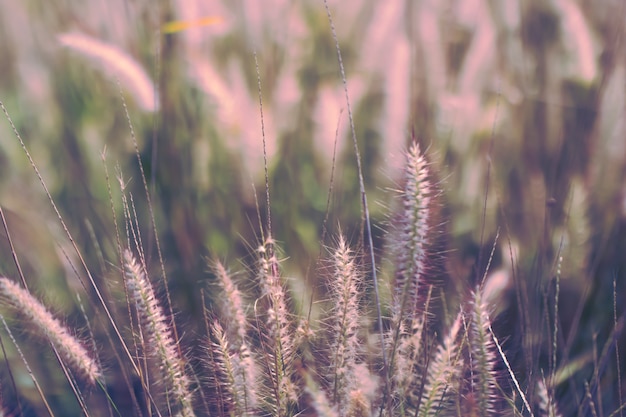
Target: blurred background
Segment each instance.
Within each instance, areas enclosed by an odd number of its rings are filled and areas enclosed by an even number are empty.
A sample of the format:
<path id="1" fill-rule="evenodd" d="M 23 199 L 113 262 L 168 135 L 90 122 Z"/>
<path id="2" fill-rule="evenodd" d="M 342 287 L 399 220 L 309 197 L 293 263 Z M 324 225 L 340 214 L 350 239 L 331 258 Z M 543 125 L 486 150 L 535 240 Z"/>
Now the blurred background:
<path id="1" fill-rule="evenodd" d="M 345 96 L 333 38 L 323 1 L 251 0 L 225 1 L 63 0 L 0 0 L 0 96 L 96 280 L 112 299 L 122 299 L 116 234 L 125 235 L 122 195 L 132 199 L 153 277 L 161 275 L 154 233 L 134 143 L 142 162 L 177 320 L 189 332 L 202 327 L 199 288 L 210 288 L 207 259 L 221 259 L 237 270 L 246 269 L 261 235 L 257 205 L 266 219 L 263 139 L 267 150 L 273 234 L 282 248 L 286 275 L 303 305 L 319 288 L 315 270 L 325 217 L 328 213 L 326 245 L 341 230 L 356 244 L 361 226 L 359 187 Z M 328 1 L 341 50 L 374 228 L 377 255 L 383 256 L 390 198 L 401 179 L 404 152 L 413 132 L 432 163 L 433 179 L 441 190 L 437 241 L 445 255 L 440 280 L 455 295 L 480 280 L 497 234 L 498 245 L 491 268 L 503 325 L 516 330 L 506 340 L 522 374 L 552 355 L 539 333 L 547 324 L 544 318 L 553 313 L 557 260 L 561 255 L 560 326 L 556 369 L 573 358 L 583 358 L 575 371 L 588 379 L 599 359 L 589 352 L 602 350 L 624 308 L 626 236 L 626 34 L 626 6 L 621 0 L 449 0 L 395 1 Z M 0 202 L 31 289 L 73 324 L 84 325 L 75 295 L 85 293 L 78 279 L 77 257 L 7 119 L 0 120 Z M 619 369 L 611 365 L 598 380 L 605 410 L 614 411 L 620 395 L 614 385 Z M 18 278 L 4 229 L 0 233 L 0 274 Z M 575 383 L 559 387 L 559 394 L 577 396 L 581 392 Z M 329 211 L 326 205 L 332 172 L 334 179 Z M 256 53 L 262 96 L 263 125 L 261 118 Z"/>

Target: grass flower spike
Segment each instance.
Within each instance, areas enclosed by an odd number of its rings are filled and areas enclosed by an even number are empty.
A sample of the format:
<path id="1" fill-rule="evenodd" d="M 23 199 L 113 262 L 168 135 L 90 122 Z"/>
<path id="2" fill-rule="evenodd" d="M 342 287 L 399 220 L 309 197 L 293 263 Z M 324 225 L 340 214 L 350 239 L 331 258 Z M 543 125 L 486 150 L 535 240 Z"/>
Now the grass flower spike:
<path id="1" fill-rule="evenodd" d="M 173 408 L 179 410 L 181 416 L 186 417 L 195 416 L 192 406 L 192 399 L 189 380 L 184 371 L 184 362 L 179 352 L 170 327 L 170 321 L 166 319 L 162 309 L 154 293 L 152 286 L 142 268 L 137 262 L 130 251 L 126 250 L 124 255 L 127 272 L 127 283 L 130 297 L 138 313 L 140 326 L 146 341 L 146 348 L 151 357 L 155 358 L 159 363 L 165 382 L 168 404 Z"/>
<path id="2" fill-rule="evenodd" d="M 544 380 L 540 379 L 537 383 L 537 394 L 539 401 L 539 409 L 541 417 L 561 417 L 562 415 L 558 412 L 558 408 L 553 397 L 549 393 Z"/>
<path id="3" fill-rule="evenodd" d="M 330 329 L 332 338 L 330 355 L 331 359 L 330 370 L 332 377 L 332 397 L 335 403 L 343 404 L 348 402 L 349 389 L 354 385 L 353 373 L 357 357 L 357 349 L 359 345 L 358 332 L 362 315 L 359 309 L 362 278 L 352 254 L 343 236 L 340 236 L 338 246 L 333 254 L 334 272 L 331 286 L 333 309 L 330 315 L 333 319 Z"/>
<path id="4" fill-rule="evenodd" d="M 400 192 L 400 200 L 402 205 L 398 211 L 397 226 L 392 238 L 391 246 L 396 258 L 396 279 L 394 287 L 393 314 L 408 319 L 415 318 L 420 283 L 426 268 L 426 247 L 431 229 L 430 224 L 430 208 L 433 190 L 430 180 L 426 159 L 421 153 L 417 143 L 413 143 L 408 151 L 404 187 Z"/>
<path id="5" fill-rule="evenodd" d="M 0 277 L 0 295 L 4 301 L 19 313 L 34 329 L 34 333 L 47 337 L 57 351 L 76 374 L 93 385 L 101 376 L 101 372 L 96 362 L 78 340 L 35 298 L 26 290 L 6 277 Z"/>
<path id="6" fill-rule="evenodd" d="M 467 402 L 469 416 L 474 414 L 485 416 L 494 415 L 494 404 L 497 388 L 495 367 L 496 361 L 496 348 L 490 332 L 491 323 L 488 312 L 488 307 L 484 301 L 480 290 L 472 291 L 472 297 L 468 304 L 469 308 L 468 316 L 470 317 L 468 338 L 469 342 L 469 355 L 470 377 L 467 397 L 472 400 Z"/>
<path id="7" fill-rule="evenodd" d="M 110 1 L 52 1 L 53 7 L 33 7 L 29 1 L 0 1 L 0 135 L 0 219 L 0 415 L 113 417 L 550 417 L 571 416 L 626 417 L 626 152 L 624 110 L 626 106 L 626 51 L 623 47 L 626 1 L 408 1 Z M 62 318 L 48 299 L 71 314 Z"/>
<path id="8" fill-rule="evenodd" d="M 461 352 L 460 331 L 462 324 L 463 312 L 459 312 L 456 319 L 452 325 L 447 336 L 439 347 L 435 356 L 428 370 L 428 379 L 424 388 L 424 393 L 420 410 L 420 415 L 429 416 L 446 415 L 446 412 L 453 412 L 453 406 L 457 403 L 454 401 L 458 396 L 458 391 L 463 365 Z"/>
<path id="9" fill-rule="evenodd" d="M 224 364 L 229 361 L 233 363 L 229 368 L 230 372 L 220 372 L 221 375 L 230 375 L 227 384 L 236 392 L 236 396 L 232 396 L 236 414 L 247 413 L 256 408 L 258 400 L 257 395 L 258 370 L 250 346 L 247 335 L 247 331 L 250 326 L 247 319 L 243 297 L 240 291 L 225 268 L 221 263 L 217 262 L 213 268 L 224 296 L 224 303 L 222 313 L 221 322 L 216 321 L 213 325 L 212 330 L 214 352 L 212 358 Z M 224 391 L 228 391 L 229 387 L 225 387 Z M 225 328 L 221 327 L 222 322 Z"/>
<path id="10" fill-rule="evenodd" d="M 94 67 L 104 72 L 113 79 L 117 78 L 124 88 L 131 92 L 136 101 L 143 110 L 151 112 L 158 110 L 155 106 L 155 91 L 153 83 L 146 72 L 136 60 L 118 47 L 78 32 L 71 32 L 58 35 L 58 40 L 60 44 L 76 52 L 93 63 Z"/>
<path id="11" fill-rule="evenodd" d="M 392 379 L 394 386 L 392 391 L 403 416 L 410 409 L 417 409 L 419 402 L 419 392 L 423 382 L 425 352 L 423 348 L 427 309 L 426 306 L 428 297 L 419 297 L 426 292 L 422 288 L 427 259 L 427 246 L 429 238 L 431 215 L 430 211 L 433 192 L 426 160 L 421 153 L 418 145 L 414 142 L 407 153 L 403 187 L 398 192 L 399 206 L 393 219 L 393 228 L 389 238 L 389 245 L 395 260 L 395 278 L 391 303 L 392 325 L 387 347 L 390 351 Z M 424 301 L 424 306 L 419 305 L 420 301 Z"/>
<path id="12" fill-rule="evenodd" d="M 264 365 L 268 371 L 268 391 L 266 396 L 267 406 L 280 416 L 289 414 L 295 403 L 297 397 L 292 379 L 294 373 L 293 364 L 295 350 L 294 341 L 294 330 L 290 316 L 286 291 L 281 280 L 279 264 L 275 251 L 275 245 L 272 239 L 268 238 L 264 244 L 258 249 L 258 278 L 261 285 L 263 303 L 265 307 L 264 314 L 265 320 L 264 329 L 260 335 L 269 352 L 266 356 L 267 360 Z"/>

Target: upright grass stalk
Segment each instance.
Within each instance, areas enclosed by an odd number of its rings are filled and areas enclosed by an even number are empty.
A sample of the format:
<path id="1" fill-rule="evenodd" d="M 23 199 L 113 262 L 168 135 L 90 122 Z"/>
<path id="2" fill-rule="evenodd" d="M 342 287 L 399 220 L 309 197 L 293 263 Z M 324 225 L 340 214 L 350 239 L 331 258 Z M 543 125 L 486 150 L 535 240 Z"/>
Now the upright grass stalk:
<path id="1" fill-rule="evenodd" d="M 423 317 L 419 317 L 409 322 L 400 322 L 398 330 L 398 341 L 394 352 L 392 366 L 393 364 L 391 382 L 393 387 L 392 396 L 395 400 L 397 404 L 398 412 L 400 416 L 410 415 L 410 410 L 415 410 L 419 401 L 417 392 L 422 382 L 421 376 L 425 366 L 423 359 L 425 356 L 424 341 L 423 337 L 424 323 Z"/>
<path id="2" fill-rule="evenodd" d="M 237 383 L 237 389 L 241 397 L 239 409 L 243 412 L 247 413 L 256 408 L 258 401 L 257 394 L 258 370 L 248 342 L 247 331 L 249 325 L 244 308 L 243 296 L 222 263 L 216 262 L 213 269 L 217 276 L 219 285 L 224 293 L 224 301 L 222 311 L 222 322 L 228 327 L 224 330 L 214 327 L 214 336 L 219 340 L 219 332 L 225 333 L 224 340 L 230 339 L 230 347 L 225 352 L 231 356 L 234 363 L 234 379 Z M 232 335 L 229 339 L 226 335 Z"/>
<path id="3" fill-rule="evenodd" d="M 295 338 L 292 322 L 289 316 L 288 302 L 285 288 L 282 284 L 273 240 L 269 237 L 258 250 L 259 262 L 259 268 L 258 272 L 265 309 L 265 326 L 258 325 L 258 330 L 266 329 L 265 334 L 260 334 L 261 342 L 264 346 L 265 366 L 269 383 L 269 391 L 266 396 L 267 404 L 272 410 L 273 415 L 280 417 L 291 415 L 297 396 L 292 380 L 294 372 L 293 363 L 295 348 L 294 344 Z M 257 314 L 257 324 L 259 318 Z"/>
<path id="4" fill-rule="evenodd" d="M 410 147 L 406 157 L 405 180 L 403 189 L 399 191 L 399 197 L 401 204 L 397 217 L 396 233 L 392 234 L 390 246 L 395 256 L 396 268 L 393 292 L 392 309 L 394 324 L 398 324 L 400 319 L 411 320 L 419 313 L 418 296 L 420 282 L 423 278 L 426 269 L 427 253 L 426 247 L 430 238 L 429 234 L 431 230 L 430 223 L 433 188 L 429 178 L 429 173 L 426 160 L 420 151 L 418 143 L 414 142 Z"/>
<path id="5" fill-rule="evenodd" d="M 222 308 L 222 315 L 223 321 L 227 322 L 231 328 L 239 344 L 244 342 L 246 338 L 246 330 L 248 326 L 246 315 L 244 308 L 244 301 L 241 292 L 235 284 L 227 270 L 221 262 L 216 262 L 212 268 L 218 280 L 218 284 L 223 292 L 224 298 Z"/>
<path id="6" fill-rule="evenodd" d="M 130 250 L 124 250 L 124 257 L 127 276 L 127 284 L 131 299 L 138 313 L 140 327 L 147 341 L 146 348 L 151 356 L 157 360 L 165 383 L 168 405 L 177 411 L 178 415 L 185 417 L 195 416 L 192 406 L 192 397 L 189 380 L 184 371 L 184 360 L 179 354 L 175 339 L 170 328 L 170 321 L 166 318 L 143 269 L 136 261 Z"/>
<path id="7" fill-rule="evenodd" d="M 559 413 L 557 405 L 553 397 L 546 386 L 546 383 L 544 379 L 539 379 L 537 383 L 537 393 L 539 400 L 539 410 L 540 412 L 539 416 L 544 417 L 561 417 L 561 414 Z"/>
<path id="8" fill-rule="evenodd" d="M 618 392 L 621 393 L 622 391 L 622 380 L 620 370 L 621 370 L 620 361 L 620 350 L 618 345 L 615 346 L 616 368 L 618 370 L 617 377 L 617 384 Z M 613 323 L 615 328 L 618 322 L 617 315 L 617 289 L 616 278 L 614 274 L 613 279 Z M 623 417 L 623 412 L 624 402 L 623 404 L 624 399 L 620 395 L 619 402 L 619 409 L 620 417 Z"/>
<path id="9" fill-rule="evenodd" d="M 415 387 L 422 385 L 420 362 L 424 356 L 423 337 L 427 308 L 419 303 L 426 301 L 419 297 L 420 285 L 425 273 L 427 257 L 427 246 L 430 230 L 430 209 L 433 191 L 425 158 L 421 153 L 418 145 L 414 142 L 407 152 L 403 187 L 396 191 L 400 205 L 394 220 L 394 228 L 389 237 L 389 246 L 396 265 L 391 304 L 391 330 L 388 335 L 389 361 L 389 372 L 393 373 L 393 396 L 400 401 L 400 415 L 407 411 L 406 407 L 417 407 L 420 400 L 415 398 Z"/>
<path id="10" fill-rule="evenodd" d="M 354 385 L 354 375 L 353 371 L 356 364 L 359 343 L 358 332 L 362 315 L 360 310 L 362 279 L 362 274 L 358 269 L 353 256 L 344 237 L 341 235 L 336 249 L 333 254 L 333 276 L 331 284 L 331 302 L 333 306 L 331 312 L 332 321 L 330 325 L 331 338 L 330 351 L 330 371 L 332 387 L 332 399 L 335 404 L 348 404 L 350 387 Z"/>
<path id="11" fill-rule="evenodd" d="M 460 379 L 462 375 L 463 363 L 461 352 L 462 345 L 459 331 L 460 332 L 464 311 L 460 311 L 451 327 L 447 336 L 439 347 L 435 356 L 428 369 L 428 376 L 425 384 L 419 416 L 428 416 L 447 415 L 453 411 L 456 404 L 455 398 L 458 398 Z"/>
<path id="12" fill-rule="evenodd" d="M 232 415 L 241 416 L 246 415 L 248 411 L 246 400 L 246 394 L 247 388 L 245 379 L 240 371 L 237 356 L 232 354 L 224 330 L 217 319 L 211 326 L 211 330 L 213 342 L 211 347 L 212 353 L 211 357 L 214 368 L 216 372 L 217 379 L 216 383 L 221 385 L 220 391 L 222 394 L 221 404 L 225 407 L 229 407 L 225 411 Z"/>
<path id="13" fill-rule="evenodd" d="M 377 270 L 369 208 L 363 175 L 362 163 L 358 145 L 355 126 L 347 84 L 347 79 L 340 47 L 333 20 L 327 0 L 324 0 L 324 4 L 336 50 L 338 63 L 344 90 L 353 146 L 356 160 L 362 209 L 362 222 L 366 230 L 367 235 L 361 237 L 367 238 L 367 242 L 369 251 L 369 259 L 371 263 L 371 273 L 375 298 L 377 317 L 380 334 L 381 346 L 385 345 L 385 338 L 383 330 L 382 311 L 379 291 L 378 274 Z M 388 366 L 389 366 L 386 352 L 383 348 L 382 356 L 385 391 L 388 391 Z"/>
<path id="14" fill-rule="evenodd" d="M 467 397 L 471 399 L 466 404 L 468 415 L 490 416 L 495 414 L 495 400 L 497 396 L 497 384 L 495 368 L 496 360 L 496 349 L 490 332 L 491 322 L 488 313 L 488 307 L 482 298 L 482 292 L 478 289 L 471 292 L 471 297 L 468 304 L 469 330 L 468 338 L 469 342 L 469 359 L 470 375 Z"/>

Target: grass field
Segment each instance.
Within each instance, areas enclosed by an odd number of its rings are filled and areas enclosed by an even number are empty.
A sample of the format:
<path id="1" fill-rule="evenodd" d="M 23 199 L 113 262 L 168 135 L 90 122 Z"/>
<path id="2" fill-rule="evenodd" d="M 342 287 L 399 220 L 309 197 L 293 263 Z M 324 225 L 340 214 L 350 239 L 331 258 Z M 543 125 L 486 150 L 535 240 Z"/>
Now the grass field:
<path id="1" fill-rule="evenodd" d="M 0 338 L 4 361 L 0 367 L 0 403 L 6 415 L 210 415 L 341 416 L 398 415 L 623 416 L 625 346 L 626 162 L 626 6 L 616 1 L 557 0 L 289 1 L 37 1 L 12 2 L 0 0 L 0 203 L 3 225 L 0 234 Z"/>

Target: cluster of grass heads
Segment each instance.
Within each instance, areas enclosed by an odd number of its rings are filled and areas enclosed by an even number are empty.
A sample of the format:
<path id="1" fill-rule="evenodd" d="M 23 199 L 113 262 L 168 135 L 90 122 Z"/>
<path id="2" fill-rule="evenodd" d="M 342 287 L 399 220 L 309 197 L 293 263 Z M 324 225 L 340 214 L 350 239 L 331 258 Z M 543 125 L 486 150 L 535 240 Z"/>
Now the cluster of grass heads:
<path id="1" fill-rule="evenodd" d="M 141 415 L 261 415 L 290 416 L 313 413 L 320 416 L 419 415 L 534 415 L 560 415 L 553 396 L 555 374 L 538 381 L 537 403 L 531 406 L 528 400 L 536 386 L 521 387 L 491 327 L 490 308 L 483 281 L 462 297 L 458 310 L 442 318 L 452 320 L 441 341 L 436 337 L 430 307 L 433 297 L 433 284 L 429 282 L 429 236 L 433 234 L 431 209 L 435 193 L 426 162 L 416 143 L 408 150 L 404 184 L 399 191 L 389 248 L 396 266 L 388 317 L 384 328 L 373 326 L 366 313 L 366 270 L 362 254 L 352 249 L 341 234 L 329 251 L 327 262 L 328 299 L 322 316 L 315 323 L 293 313 L 275 245 L 269 235 L 257 249 L 251 277 L 255 287 L 245 292 L 219 261 L 211 266 L 218 281 L 215 308 L 203 315 L 207 336 L 195 342 L 203 346 L 197 359 L 185 359 L 183 344 L 192 342 L 178 336 L 166 308 L 155 292 L 146 270 L 140 235 L 129 205 L 127 211 L 125 245 L 136 246 L 138 256 L 129 249 L 123 249 L 124 291 L 133 328 L 129 342 L 110 335 L 111 344 L 124 346 L 124 352 L 117 359 L 121 367 L 128 366 L 124 374 L 129 394 L 135 389 L 129 379 L 137 379 L 141 387 L 125 410 L 109 394 L 106 366 L 95 350 L 92 354 L 25 289 L 5 277 L 0 278 L 2 299 L 19 314 L 19 326 L 50 342 L 81 409 L 87 415 L 100 415 L 102 410 L 91 408 L 96 395 L 89 387 L 101 389 L 109 402 L 108 413 L 126 415 L 135 412 Z M 47 411 L 55 414 L 25 356 L 19 353 Z M 22 350 L 2 318 L 15 349 Z M 16 402 L 21 414 L 23 404 Z M 17 385 L 12 372 L 12 386 Z"/>
<path id="2" fill-rule="evenodd" d="M 194 1 L 153 5 L 86 2 L 81 10 L 0 4 L 0 16 L 7 35 L 0 43 L 1 55 L 15 58 L 0 73 L 1 98 L 16 122 L 0 124 L 3 139 L 21 133 L 26 141 L 0 140 L 0 198 L 4 223 L 0 252 L 3 328 L 2 396 L 7 414 L 166 415 L 622 415 L 624 253 L 626 245 L 623 133 L 624 85 L 623 6 L 606 3 L 461 1 L 453 4 L 361 1 L 360 7 L 329 3 L 337 23 L 335 32 L 321 3 L 276 1 L 272 8 Z M 48 196 L 35 192 L 24 170 L 35 160 Z M 268 196 L 261 205 L 246 187 L 264 183 Z M 426 164 L 417 144 L 405 141 L 411 129 L 432 163 Z M 18 31 L 26 16 L 37 23 L 29 34 Z M 114 175 L 108 173 L 110 160 L 120 161 Z M 238 258 L 246 273 L 231 273 Z M 337 71 L 337 43 L 341 44 L 341 71 Z M 48 310 L 67 320 L 70 332 Z M 383 166 L 391 180 L 376 173 Z"/>
<path id="3" fill-rule="evenodd" d="M 116 334 L 107 336 L 112 346 L 124 347 L 116 357 L 118 367 L 108 367 L 99 348 L 90 350 L 59 322 L 27 289 L 5 277 L 0 277 L 0 293 L 5 305 L 15 312 L 17 327 L 28 330 L 51 345 L 79 407 L 85 415 L 203 415 L 234 416 L 257 415 L 293 416 L 302 414 L 324 416 L 456 416 L 523 415 L 560 416 L 559 403 L 554 394 L 559 382 L 555 369 L 533 364 L 533 373 L 520 382 L 494 332 L 491 319 L 494 299 L 502 295 L 485 284 L 492 252 L 483 279 L 460 296 L 460 303 L 440 317 L 433 313 L 437 290 L 431 276 L 436 259 L 431 238 L 437 231 L 434 210 L 438 194 L 424 156 L 415 142 L 407 152 L 404 178 L 397 194 L 388 240 L 388 253 L 394 265 L 390 299 L 383 325 L 375 325 L 368 312 L 367 256 L 359 249 L 352 249 L 343 235 L 339 234 L 319 270 L 328 289 L 321 316 L 315 320 L 296 314 L 282 274 L 277 247 L 270 234 L 254 252 L 249 279 L 235 278 L 219 260 L 209 265 L 217 281 L 211 292 L 216 301 L 201 315 L 207 333 L 195 341 L 177 334 L 167 297 L 157 297 L 146 269 L 145 255 L 133 207 L 126 202 L 125 236 L 120 251 L 123 287 L 132 329 L 118 329 L 106 303 L 100 297 L 100 312 L 107 315 Z M 43 388 L 2 314 L 2 321 L 12 344 L 2 343 L 3 349 L 15 348 L 39 395 L 42 407 L 53 415 L 63 413 L 48 402 L 47 386 Z M 122 406 L 114 397 L 110 382 L 112 369 L 122 373 L 130 403 Z M 601 375 L 595 373 L 578 405 L 579 413 L 597 412 L 592 391 Z M 11 384 L 17 396 L 24 387 L 19 382 L 20 364 L 8 363 Z M 556 341 L 558 325 L 547 324 L 543 338 Z M 196 358 L 184 352 L 187 344 L 201 345 Z M 15 412 L 26 414 L 25 400 L 17 400 Z M 608 353 L 604 351 L 599 362 L 606 362 Z"/>

